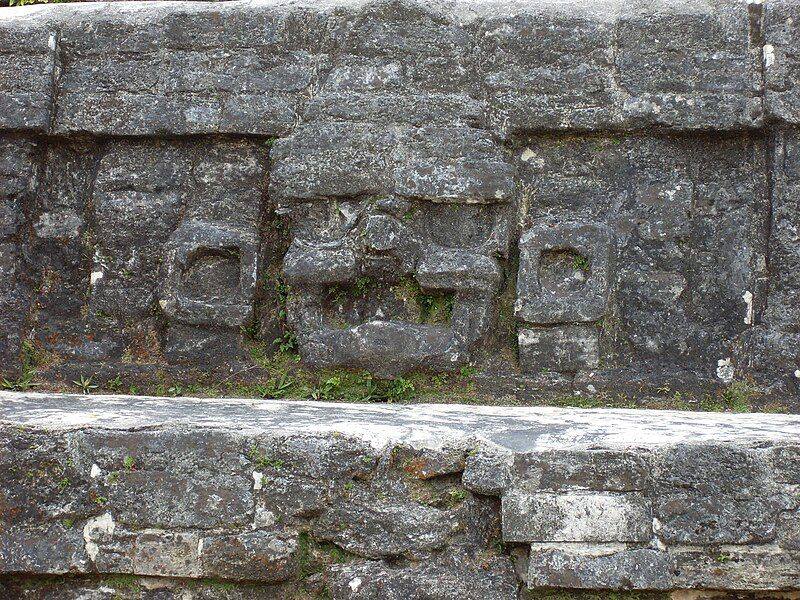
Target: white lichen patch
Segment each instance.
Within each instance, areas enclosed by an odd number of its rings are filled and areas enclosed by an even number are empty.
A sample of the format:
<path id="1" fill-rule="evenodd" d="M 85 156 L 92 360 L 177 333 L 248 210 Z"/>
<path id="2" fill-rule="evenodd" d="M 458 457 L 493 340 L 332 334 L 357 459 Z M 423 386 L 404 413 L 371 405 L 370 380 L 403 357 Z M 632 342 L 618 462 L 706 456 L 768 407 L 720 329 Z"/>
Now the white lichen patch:
<path id="1" fill-rule="evenodd" d="M 261 490 L 263 485 L 264 475 L 262 472 L 257 471 L 253 471 L 252 476 L 254 480 L 253 489 L 256 490 Z"/>
<path id="2" fill-rule="evenodd" d="M 90 283 L 91 285 L 95 285 L 99 280 L 103 278 L 104 275 L 102 270 L 97 270 L 99 271 L 93 271 L 90 276 Z"/>
<path id="3" fill-rule="evenodd" d="M 800 379 L 800 369 L 798 369 L 794 371 L 794 376 L 799 379 Z"/>
<path id="4" fill-rule="evenodd" d="M 774 46 L 770 44 L 763 45 L 763 55 L 764 67 L 768 68 L 775 64 L 775 55 Z"/>
<path id="5" fill-rule="evenodd" d="M 83 536 L 85 544 L 85 550 L 91 561 L 94 562 L 99 552 L 99 547 L 98 542 L 103 541 L 110 541 L 113 536 L 115 528 L 115 524 L 110 513 L 104 513 L 103 515 L 88 520 L 83 529 Z"/>
<path id="6" fill-rule="evenodd" d="M 254 518 L 252 526 L 252 529 L 256 529 L 270 527 L 276 523 L 277 519 L 275 514 L 269 510 L 261 506 L 257 506 L 255 510 Z"/>
<path id="7" fill-rule="evenodd" d="M 744 323 L 748 325 L 752 325 L 753 321 L 753 294 L 748 290 L 744 292 L 742 297 L 746 305 L 746 312 L 744 320 Z"/>
<path id="8" fill-rule="evenodd" d="M 90 471 L 90 477 L 92 478 L 96 478 L 100 476 L 102 472 L 101 468 L 96 464 L 92 464 Z"/>
<path id="9" fill-rule="evenodd" d="M 732 383 L 734 376 L 734 369 L 731 358 L 726 358 L 717 360 L 717 366 L 716 373 L 718 378 L 725 383 Z"/>

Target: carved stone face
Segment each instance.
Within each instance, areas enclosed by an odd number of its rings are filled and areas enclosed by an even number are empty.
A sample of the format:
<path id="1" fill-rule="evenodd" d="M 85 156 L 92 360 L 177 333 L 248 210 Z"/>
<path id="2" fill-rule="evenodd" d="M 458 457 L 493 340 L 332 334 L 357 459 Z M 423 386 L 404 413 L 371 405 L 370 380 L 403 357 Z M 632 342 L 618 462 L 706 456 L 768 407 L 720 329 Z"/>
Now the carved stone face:
<path id="1" fill-rule="evenodd" d="M 340 131 L 344 154 L 373 172 L 369 178 L 357 164 L 331 163 L 332 172 L 303 186 L 286 176 L 302 171 L 301 164 L 330 158 L 328 144 L 318 143 L 315 154 L 301 134 L 274 149 L 277 159 L 271 184 L 292 227 L 292 242 L 283 262 L 284 276 L 295 293 L 289 307 L 289 317 L 295 327 L 304 359 L 316 366 L 344 366 L 367 369 L 382 377 L 393 377 L 415 368 L 449 369 L 468 362 L 472 346 L 482 337 L 489 323 L 491 305 L 503 278 L 497 258 L 507 254 L 508 238 L 506 205 L 512 190 L 510 170 L 491 141 L 468 130 L 386 132 L 386 148 L 372 148 L 366 156 L 358 144 L 358 131 Z M 439 155 L 443 149 L 451 152 L 450 160 L 462 162 L 456 174 Z"/>

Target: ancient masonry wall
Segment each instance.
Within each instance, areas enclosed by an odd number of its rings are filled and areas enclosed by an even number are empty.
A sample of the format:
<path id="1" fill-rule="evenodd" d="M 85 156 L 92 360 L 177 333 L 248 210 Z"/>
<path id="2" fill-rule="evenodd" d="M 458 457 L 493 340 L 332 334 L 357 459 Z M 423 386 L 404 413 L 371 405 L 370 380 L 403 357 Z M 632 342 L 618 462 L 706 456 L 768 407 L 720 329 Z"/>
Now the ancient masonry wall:
<path id="1" fill-rule="evenodd" d="M 666 388 L 687 394 L 744 381 L 796 408 L 800 397 L 800 210 L 800 35 L 798 2 L 484 2 L 460 0 L 448 3 L 370 2 L 120 3 L 2 10 L 0 24 L 0 372 L 18 377 L 25 339 L 46 359 L 36 368 L 41 382 L 71 382 L 81 374 L 130 374 L 132 381 L 152 374 L 253 367 L 246 345 L 263 342 L 267 354 L 278 336 L 299 348 L 303 366 L 364 369 L 379 377 L 478 366 L 484 391 L 528 397 L 536 393 L 647 393 Z"/>
<path id="2" fill-rule="evenodd" d="M 541 598 L 549 587 L 606 590 L 800 590 L 800 422 L 796 416 L 432 406 L 413 407 L 29 394 L 30 385 L 135 391 L 147 383 L 196 382 L 269 381 L 262 395 L 283 393 L 286 354 L 293 368 L 339 370 L 311 395 L 336 397 L 337 378 L 360 372 L 364 401 L 401 393 L 407 377 L 424 370 L 445 388 L 467 372 L 485 399 L 524 402 L 549 394 L 695 398 L 742 386 L 800 412 L 800 1 L 409 1 L 302 0 L 88 4 L 0 9 L 0 378 L 13 392 L 0 392 L 0 599 L 184 599 L 489 600 Z"/>
<path id="3" fill-rule="evenodd" d="M 668 600 L 668 590 L 796 590 L 773 598 L 800 598 L 800 417 L 627 410 L 441 406 L 401 406 L 265 401 L 46 395 L 0 392 L 0 598 L 15 600 L 194 600 L 205 599 L 254 600 L 517 600 L 582 598 L 546 589 L 650 590 L 630 599 Z M 711 597 L 700 592 L 675 598 Z"/>

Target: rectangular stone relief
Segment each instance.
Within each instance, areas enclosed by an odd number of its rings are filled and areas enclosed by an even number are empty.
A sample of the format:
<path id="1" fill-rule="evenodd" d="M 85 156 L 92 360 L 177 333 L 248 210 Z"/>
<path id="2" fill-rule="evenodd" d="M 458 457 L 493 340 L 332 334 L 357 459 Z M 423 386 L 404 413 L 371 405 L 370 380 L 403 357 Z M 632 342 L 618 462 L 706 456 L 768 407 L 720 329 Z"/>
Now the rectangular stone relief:
<path id="1" fill-rule="evenodd" d="M 517 317 L 523 324 L 566 324 L 594 321 L 599 331 L 600 360 L 606 366 L 644 360 L 659 368 L 690 364 L 714 377 L 718 359 L 739 361 L 740 343 L 735 342 L 753 325 L 752 306 L 762 301 L 765 256 L 764 215 L 768 205 L 765 169 L 766 145 L 761 136 L 725 137 L 557 137 L 541 136 L 522 146 L 518 154 L 524 213 L 517 284 Z M 528 361 L 531 336 L 520 334 L 521 356 Z M 531 373 L 548 367 L 545 357 L 536 357 L 541 362 L 525 365 Z M 590 368 L 598 367 L 597 360 L 584 363 Z"/>
<path id="2" fill-rule="evenodd" d="M 388 378 L 415 368 L 453 369 L 468 362 L 473 344 L 485 335 L 490 322 L 492 300 L 503 280 L 498 258 L 508 254 L 508 204 L 514 192 L 513 171 L 500 146 L 487 134 L 466 128 L 368 128 L 352 125 L 302 127 L 286 140 L 276 143 L 270 189 L 291 221 L 293 239 L 283 263 L 284 276 L 300 297 L 289 306 L 289 317 L 297 329 L 302 357 L 313 366 L 346 366 L 366 369 Z M 430 319 L 432 308 L 441 318 Z"/>
<path id="3" fill-rule="evenodd" d="M 591 322 L 602 318 L 606 312 L 606 306 L 614 275 L 614 262 L 616 255 L 613 233 L 606 225 L 592 223 L 567 223 L 556 225 L 545 225 L 532 228 L 523 232 L 519 243 L 520 253 L 520 267 L 517 280 L 517 297 L 515 311 L 518 318 L 529 323 L 543 324 L 579 322 Z"/>

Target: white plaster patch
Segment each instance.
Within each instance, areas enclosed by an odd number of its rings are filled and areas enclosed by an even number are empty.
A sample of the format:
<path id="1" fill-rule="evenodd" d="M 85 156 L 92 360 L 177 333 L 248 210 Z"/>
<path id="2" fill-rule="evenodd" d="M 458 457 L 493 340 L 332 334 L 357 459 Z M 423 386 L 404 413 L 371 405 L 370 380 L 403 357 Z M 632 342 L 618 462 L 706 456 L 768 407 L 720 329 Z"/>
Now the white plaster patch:
<path id="1" fill-rule="evenodd" d="M 197 554 L 198 558 L 202 556 L 202 554 L 204 543 L 204 538 L 200 538 L 198 541 L 197 550 Z"/>
<path id="2" fill-rule="evenodd" d="M 99 270 L 91 273 L 90 279 L 90 283 L 91 285 L 95 285 L 97 281 L 98 281 L 104 277 L 103 271 Z"/>
<path id="3" fill-rule="evenodd" d="M 775 57 L 774 46 L 770 44 L 763 45 L 763 57 L 765 69 L 775 64 Z"/>
<path id="4" fill-rule="evenodd" d="M 353 592 L 357 592 L 360 587 L 362 584 L 362 579 L 358 577 L 356 577 L 349 582 L 349 586 Z"/>
<path id="5" fill-rule="evenodd" d="M 742 297 L 746 305 L 746 314 L 744 319 L 744 323 L 748 325 L 752 325 L 753 321 L 753 294 L 748 290 L 744 292 Z"/>
<path id="6" fill-rule="evenodd" d="M 257 471 L 253 471 L 252 476 L 254 480 L 253 489 L 256 490 L 261 490 L 263 485 L 264 476 L 262 472 Z"/>
<path id="7" fill-rule="evenodd" d="M 104 513 L 103 515 L 88 520 L 83 529 L 83 535 L 85 543 L 85 549 L 91 561 L 94 562 L 99 552 L 99 547 L 97 542 L 103 540 L 110 540 L 113 536 L 115 525 L 111 513 Z"/>
<path id="8" fill-rule="evenodd" d="M 717 369 L 716 371 L 717 377 L 725 383 L 729 383 L 733 381 L 734 375 L 734 368 L 731 361 L 731 358 L 726 358 L 724 359 L 719 359 L 717 362 Z"/>
<path id="9" fill-rule="evenodd" d="M 102 472 L 100 468 L 97 464 L 92 464 L 90 471 L 90 477 L 92 478 L 96 478 L 101 475 Z"/>

